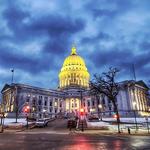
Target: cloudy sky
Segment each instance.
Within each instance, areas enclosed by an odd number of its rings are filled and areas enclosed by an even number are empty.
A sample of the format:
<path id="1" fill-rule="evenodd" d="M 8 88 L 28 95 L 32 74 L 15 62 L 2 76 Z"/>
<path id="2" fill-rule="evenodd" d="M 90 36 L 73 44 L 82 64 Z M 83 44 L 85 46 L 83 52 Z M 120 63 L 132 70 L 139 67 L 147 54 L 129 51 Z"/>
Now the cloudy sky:
<path id="1" fill-rule="evenodd" d="M 136 75 L 138 80 L 142 79 L 147 82 L 150 78 L 150 0 L 69 0 L 0 0 L 0 89 L 6 83 L 11 83 L 11 68 L 15 69 L 14 81 L 20 83 L 28 84 L 41 87 L 50 88 L 56 88 L 58 85 L 58 74 L 62 66 L 64 60 L 69 54 L 73 43 L 76 44 L 78 54 L 84 58 L 88 69 L 92 77 L 93 73 L 100 73 L 107 70 L 111 66 L 120 68 L 120 72 L 118 75 L 118 80 L 134 79 L 133 78 L 132 64 L 135 64 Z"/>

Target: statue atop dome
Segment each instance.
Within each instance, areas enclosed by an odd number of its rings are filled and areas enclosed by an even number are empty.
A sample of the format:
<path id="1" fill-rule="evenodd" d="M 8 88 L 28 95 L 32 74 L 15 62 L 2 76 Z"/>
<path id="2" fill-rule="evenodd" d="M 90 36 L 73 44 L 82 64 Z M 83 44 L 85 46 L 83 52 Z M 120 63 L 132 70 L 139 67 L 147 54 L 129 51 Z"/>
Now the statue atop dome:
<path id="1" fill-rule="evenodd" d="M 76 47 L 74 46 L 73 45 L 71 55 L 77 55 L 76 51 Z"/>

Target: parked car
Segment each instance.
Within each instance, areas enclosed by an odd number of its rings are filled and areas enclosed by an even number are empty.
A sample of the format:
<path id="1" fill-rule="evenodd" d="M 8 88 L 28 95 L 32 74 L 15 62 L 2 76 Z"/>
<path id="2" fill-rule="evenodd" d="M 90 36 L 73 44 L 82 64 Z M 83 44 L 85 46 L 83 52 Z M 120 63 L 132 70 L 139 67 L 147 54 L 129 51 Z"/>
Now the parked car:
<path id="1" fill-rule="evenodd" d="M 96 122 L 100 120 L 97 116 L 89 116 L 88 119 L 90 121 Z"/>
<path id="2" fill-rule="evenodd" d="M 48 124 L 49 120 L 45 119 L 47 120 L 42 119 L 38 119 L 40 120 L 36 121 L 35 126 L 38 127 L 46 127 Z"/>

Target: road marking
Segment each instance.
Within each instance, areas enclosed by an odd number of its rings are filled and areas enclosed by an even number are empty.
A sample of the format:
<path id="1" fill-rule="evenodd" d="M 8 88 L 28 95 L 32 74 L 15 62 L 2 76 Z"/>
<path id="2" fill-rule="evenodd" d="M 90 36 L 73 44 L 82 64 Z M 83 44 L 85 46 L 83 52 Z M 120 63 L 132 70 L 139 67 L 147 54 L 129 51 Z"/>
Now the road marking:
<path id="1" fill-rule="evenodd" d="M 69 134 L 69 132 L 65 132 L 51 131 L 39 131 L 37 132 L 17 132 L 14 134 L 67 134 L 65 135 Z"/>

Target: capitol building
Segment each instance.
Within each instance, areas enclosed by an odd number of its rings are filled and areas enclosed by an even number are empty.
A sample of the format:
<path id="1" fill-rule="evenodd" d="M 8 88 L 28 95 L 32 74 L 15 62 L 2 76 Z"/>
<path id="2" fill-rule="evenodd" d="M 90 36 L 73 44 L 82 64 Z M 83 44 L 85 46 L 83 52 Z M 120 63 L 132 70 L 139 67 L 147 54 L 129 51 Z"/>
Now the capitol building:
<path id="1" fill-rule="evenodd" d="M 76 47 L 72 47 L 70 55 L 65 59 L 61 69 L 58 76 L 59 80 L 59 85 L 57 89 L 46 89 L 18 83 L 7 84 L 6 83 L 1 92 L 2 94 L 3 103 L 5 104 L 5 109 L 9 116 L 10 116 L 17 111 L 20 117 L 23 113 L 23 108 L 26 104 L 30 106 L 30 116 L 38 118 L 49 117 L 53 117 L 62 114 L 62 115 L 71 114 L 79 115 L 80 109 L 84 108 L 85 113 L 88 115 L 95 114 L 95 115 L 101 113 L 102 117 L 112 116 L 113 112 L 113 106 L 110 100 L 106 96 L 100 95 L 91 95 L 90 92 L 89 82 L 90 80 L 90 74 L 83 58 L 77 53 Z M 133 111 L 142 116 L 146 114 L 149 110 L 148 99 L 148 88 L 143 81 L 137 81 L 127 80 L 119 83 L 118 82 L 120 90 L 117 96 L 117 103 L 120 115 L 122 117 L 126 116 L 127 117 L 133 115 Z M 134 83 L 134 89 L 133 86 L 133 81 Z"/>

